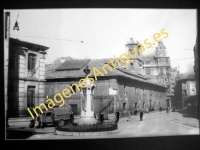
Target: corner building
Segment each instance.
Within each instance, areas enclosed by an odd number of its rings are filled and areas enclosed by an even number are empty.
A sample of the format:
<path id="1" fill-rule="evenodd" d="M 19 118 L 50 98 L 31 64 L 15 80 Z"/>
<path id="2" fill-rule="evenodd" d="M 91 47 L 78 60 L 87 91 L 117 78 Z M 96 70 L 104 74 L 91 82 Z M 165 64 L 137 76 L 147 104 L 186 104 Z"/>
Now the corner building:
<path id="1" fill-rule="evenodd" d="M 31 109 L 40 104 L 45 102 L 45 97 L 44 93 L 45 89 L 45 56 L 46 52 L 49 48 L 45 46 L 24 41 L 22 41 L 18 39 L 10 38 L 9 41 L 9 60 L 8 83 L 8 117 L 30 116 L 30 115 L 27 110 L 27 107 Z"/>

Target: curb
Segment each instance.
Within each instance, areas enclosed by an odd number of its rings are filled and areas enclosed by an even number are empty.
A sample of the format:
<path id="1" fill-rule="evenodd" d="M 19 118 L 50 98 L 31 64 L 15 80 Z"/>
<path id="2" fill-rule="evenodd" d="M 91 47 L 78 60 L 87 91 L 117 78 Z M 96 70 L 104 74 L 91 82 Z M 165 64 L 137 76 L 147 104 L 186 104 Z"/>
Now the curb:
<path id="1" fill-rule="evenodd" d="M 43 134 L 54 133 L 54 130 L 42 130 L 38 129 L 40 130 L 36 129 L 29 129 L 25 128 L 21 127 L 23 128 L 8 128 L 5 130 L 12 132 L 12 131 L 15 132 L 29 132 L 35 134 Z"/>
<path id="2" fill-rule="evenodd" d="M 120 133 L 119 132 L 118 128 L 117 130 L 108 131 L 96 132 L 72 132 L 58 131 L 57 129 L 56 133 L 57 135 L 66 136 L 92 136 L 107 135 Z"/>

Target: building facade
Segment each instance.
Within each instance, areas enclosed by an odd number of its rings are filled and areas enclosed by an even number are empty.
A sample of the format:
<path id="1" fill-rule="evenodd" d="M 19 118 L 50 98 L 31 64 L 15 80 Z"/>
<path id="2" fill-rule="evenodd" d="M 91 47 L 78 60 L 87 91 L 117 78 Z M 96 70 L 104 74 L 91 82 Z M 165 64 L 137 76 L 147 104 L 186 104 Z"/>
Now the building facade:
<path id="1" fill-rule="evenodd" d="M 110 107 L 108 108 L 109 114 L 117 111 L 123 111 L 139 109 L 141 108 L 146 109 L 152 109 L 157 110 L 161 107 L 166 108 L 166 86 L 159 85 L 147 80 L 145 77 L 121 68 L 115 69 L 113 67 L 111 72 L 108 68 L 107 74 L 104 74 L 104 76 L 98 76 L 98 80 L 95 80 L 94 85 L 95 83 L 96 87 L 92 96 L 92 109 L 96 112 L 105 107 L 106 107 L 110 101 Z M 48 97 L 53 98 L 54 95 L 60 92 L 65 88 L 72 86 L 74 83 L 78 85 L 81 78 L 85 78 L 85 75 L 83 69 L 87 64 L 91 70 L 90 77 L 94 78 L 94 75 L 92 71 L 93 67 L 95 67 L 103 73 L 102 67 L 105 63 L 100 60 L 91 60 L 81 59 L 79 60 L 72 60 L 63 62 L 58 68 L 51 70 L 46 71 L 46 90 L 45 95 L 48 95 Z M 74 86 L 73 89 L 76 92 L 72 94 L 70 98 L 65 98 L 65 103 L 71 105 L 73 110 L 75 114 L 80 114 L 81 110 L 81 103 L 84 99 L 81 94 L 82 90 Z"/>
<path id="2" fill-rule="evenodd" d="M 167 105 L 170 109 L 173 105 L 174 89 L 174 87 L 176 80 L 175 78 L 180 75 L 178 69 L 176 68 L 171 68 L 170 58 L 167 54 L 166 48 L 162 41 L 160 42 L 158 42 L 158 44 L 156 48 L 155 53 L 150 55 L 146 57 L 144 56 L 142 57 L 143 61 L 143 63 L 144 75 L 147 76 L 148 79 L 154 82 L 167 87 L 167 95 L 166 99 L 167 101 Z"/>
<path id="3" fill-rule="evenodd" d="M 187 109 L 188 105 L 190 105 L 192 104 L 195 108 L 197 104 L 196 89 L 196 82 L 193 74 L 185 76 L 178 80 L 175 86 L 174 91 L 175 94 L 174 99 L 174 104 L 177 109 Z"/>
<path id="4" fill-rule="evenodd" d="M 11 117 L 26 116 L 30 116 L 27 110 L 27 108 L 33 108 L 42 102 L 45 102 L 45 98 L 44 93 L 45 89 L 45 58 L 46 50 L 48 50 L 48 47 L 37 44 L 32 43 L 18 40 L 19 39 L 10 38 L 9 41 L 9 69 L 8 78 L 9 76 L 8 85 L 8 116 Z"/>

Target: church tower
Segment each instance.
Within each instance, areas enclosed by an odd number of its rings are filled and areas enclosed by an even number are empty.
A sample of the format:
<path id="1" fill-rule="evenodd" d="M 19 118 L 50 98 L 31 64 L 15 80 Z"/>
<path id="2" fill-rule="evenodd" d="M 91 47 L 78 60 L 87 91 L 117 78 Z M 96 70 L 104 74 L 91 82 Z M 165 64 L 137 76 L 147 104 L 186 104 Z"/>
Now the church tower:
<path id="1" fill-rule="evenodd" d="M 142 53 L 141 55 L 139 51 L 140 45 L 140 43 L 132 38 L 130 38 L 130 42 L 127 42 L 126 46 L 125 44 L 128 55 L 132 54 L 134 56 L 135 54 L 133 50 L 133 48 L 135 49 L 138 55 L 137 57 L 133 58 L 132 59 L 129 55 L 130 63 L 130 64 L 127 69 L 128 70 L 131 72 L 137 73 L 143 75 L 143 67 L 142 58 L 141 60 Z"/>
<path id="2" fill-rule="evenodd" d="M 158 73 L 157 78 L 159 83 L 163 85 L 168 85 L 170 81 L 170 70 L 171 66 L 170 64 L 170 60 L 169 56 L 165 55 L 167 54 L 166 52 L 166 48 L 162 41 L 160 42 L 158 42 L 158 44 L 156 48 L 154 57 L 153 58 L 156 64 L 157 64 L 156 66 Z"/>

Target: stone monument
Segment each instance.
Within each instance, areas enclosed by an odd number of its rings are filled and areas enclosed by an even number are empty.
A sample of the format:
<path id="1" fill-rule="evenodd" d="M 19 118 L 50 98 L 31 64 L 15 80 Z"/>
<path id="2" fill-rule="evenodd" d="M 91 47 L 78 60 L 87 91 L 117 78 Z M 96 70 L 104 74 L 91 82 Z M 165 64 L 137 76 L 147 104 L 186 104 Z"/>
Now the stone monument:
<path id="1" fill-rule="evenodd" d="M 83 85 L 87 87 L 83 88 L 81 88 L 81 98 L 82 96 L 81 101 L 81 119 L 77 120 L 77 123 L 82 124 L 87 124 L 96 123 L 97 121 L 98 120 L 94 118 L 94 106 L 93 97 L 95 86 L 95 85 L 90 83 L 93 82 L 88 78 L 86 77 L 89 75 L 90 71 L 88 64 L 84 69 L 83 71 L 84 71 L 86 75 L 85 80 L 83 84 Z M 93 110 L 92 108 L 93 105 Z"/>

